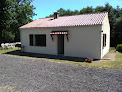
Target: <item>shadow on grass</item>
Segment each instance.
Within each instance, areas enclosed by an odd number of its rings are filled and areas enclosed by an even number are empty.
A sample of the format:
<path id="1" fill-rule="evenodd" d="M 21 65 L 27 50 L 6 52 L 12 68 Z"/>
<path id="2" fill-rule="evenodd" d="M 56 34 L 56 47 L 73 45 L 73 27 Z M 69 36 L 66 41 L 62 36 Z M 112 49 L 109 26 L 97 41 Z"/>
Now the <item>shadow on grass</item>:
<path id="1" fill-rule="evenodd" d="M 6 54 L 14 55 L 21 56 L 25 56 L 39 58 L 52 59 L 61 60 L 65 60 L 77 62 L 84 62 L 85 58 L 72 57 L 59 55 L 55 55 L 43 54 L 32 53 L 22 52 L 20 50 L 16 50 L 14 51 L 13 51 L 5 53 Z"/>

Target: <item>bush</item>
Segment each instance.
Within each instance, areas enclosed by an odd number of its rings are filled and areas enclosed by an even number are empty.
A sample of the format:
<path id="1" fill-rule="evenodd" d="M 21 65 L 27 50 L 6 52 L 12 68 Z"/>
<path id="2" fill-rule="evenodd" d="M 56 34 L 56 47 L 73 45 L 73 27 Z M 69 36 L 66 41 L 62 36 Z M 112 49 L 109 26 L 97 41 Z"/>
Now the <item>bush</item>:
<path id="1" fill-rule="evenodd" d="M 117 51 L 122 53 L 122 44 L 118 44 L 116 48 Z"/>
<path id="2" fill-rule="evenodd" d="M 87 58 L 86 57 L 85 62 L 92 63 L 93 59 L 94 58 Z"/>

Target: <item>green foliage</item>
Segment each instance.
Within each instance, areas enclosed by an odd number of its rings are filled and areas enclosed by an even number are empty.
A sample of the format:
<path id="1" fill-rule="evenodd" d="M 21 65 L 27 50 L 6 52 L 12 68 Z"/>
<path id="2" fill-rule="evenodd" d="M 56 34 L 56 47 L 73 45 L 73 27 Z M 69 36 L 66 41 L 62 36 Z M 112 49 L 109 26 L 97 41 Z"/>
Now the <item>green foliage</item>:
<path id="1" fill-rule="evenodd" d="M 86 7 L 88 8 L 82 8 L 84 9 L 80 10 L 80 14 L 89 13 L 93 13 L 94 11 L 95 10 L 91 7 Z"/>
<path id="2" fill-rule="evenodd" d="M 102 6 L 98 6 L 95 8 L 95 12 L 104 12 L 104 7 Z"/>
<path id="3" fill-rule="evenodd" d="M 118 44 L 116 48 L 116 50 L 122 53 L 122 44 Z"/>
<path id="4" fill-rule="evenodd" d="M 20 37 L 19 36 L 19 31 L 18 29 L 19 27 L 32 21 L 32 17 L 35 15 L 33 11 L 34 8 L 31 4 L 32 0 L 0 0 L 0 43 L 4 42 L 19 41 Z"/>
<path id="5" fill-rule="evenodd" d="M 117 44 L 121 44 L 122 42 L 122 17 L 119 17 L 118 19 L 117 17 L 114 25 L 114 30 L 113 28 L 114 31 L 114 35 L 112 36 L 116 39 L 114 43 Z"/>
<path id="6" fill-rule="evenodd" d="M 7 31 L 3 31 L 3 42 L 5 39 L 5 42 L 9 43 L 14 41 L 15 35 L 11 32 Z"/>
<path id="7" fill-rule="evenodd" d="M 19 50 L 21 49 L 17 47 L 10 49 L 5 49 L 3 50 L 0 46 L 0 54 L 4 54 L 8 52 L 17 51 L 15 50 Z"/>

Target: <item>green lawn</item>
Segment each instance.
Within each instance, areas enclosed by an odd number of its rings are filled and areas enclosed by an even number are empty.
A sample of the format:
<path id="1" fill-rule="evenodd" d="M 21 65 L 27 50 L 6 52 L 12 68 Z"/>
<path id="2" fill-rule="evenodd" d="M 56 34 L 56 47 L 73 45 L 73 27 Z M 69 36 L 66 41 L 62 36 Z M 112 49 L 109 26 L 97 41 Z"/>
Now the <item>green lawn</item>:
<path id="1" fill-rule="evenodd" d="M 113 69 L 117 69 L 122 70 L 122 53 L 116 52 L 114 51 L 116 51 L 115 48 L 111 48 L 110 51 L 111 52 L 116 53 L 116 59 L 113 61 L 108 60 L 106 61 L 102 61 L 98 62 L 100 61 L 91 63 L 81 62 L 77 62 L 65 60 L 49 59 L 45 58 L 41 58 L 42 61 L 42 59 L 45 60 L 49 60 L 55 62 L 66 63 L 70 63 L 75 64 L 81 66 L 95 67 L 100 68 Z M 16 49 L 1 50 L 0 48 L 0 53 L 3 54 L 1 53 L 5 54 L 4 53 L 16 50 L 18 50 L 18 48 L 14 48 Z"/>
<path id="2" fill-rule="evenodd" d="M 110 47 L 109 51 L 112 52 L 116 52 L 116 48 L 114 47 Z"/>
<path id="3" fill-rule="evenodd" d="M 116 60 L 114 61 L 106 60 L 108 61 L 102 61 L 98 62 L 100 61 L 91 63 L 83 62 L 77 62 L 71 61 L 61 60 L 57 60 L 53 59 L 52 61 L 56 62 L 60 62 L 69 63 L 76 64 L 82 66 L 94 67 L 99 68 L 104 68 L 108 69 L 106 68 L 111 69 L 117 69 L 122 70 L 122 53 L 116 53 Z"/>
<path id="4" fill-rule="evenodd" d="M 0 49 L 0 54 L 2 54 L 13 51 L 20 49 L 16 47 L 12 49 L 8 49 L 2 50 L 1 46 Z"/>

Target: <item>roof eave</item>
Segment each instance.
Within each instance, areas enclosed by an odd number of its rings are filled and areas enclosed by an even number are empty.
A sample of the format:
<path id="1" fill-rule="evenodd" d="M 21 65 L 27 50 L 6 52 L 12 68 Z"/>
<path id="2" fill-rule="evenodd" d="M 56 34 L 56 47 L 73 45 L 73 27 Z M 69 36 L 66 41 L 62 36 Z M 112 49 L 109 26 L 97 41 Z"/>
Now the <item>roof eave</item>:
<path id="1" fill-rule="evenodd" d="M 52 27 L 28 27 L 24 28 L 20 27 L 19 29 L 28 29 L 41 28 L 63 28 L 72 27 L 76 27 L 89 26 L 94 26 L 103 25 L 101 24 L 96 24 L 92 25 L 87 25 L 75 26 L 64 26 Z"/>

